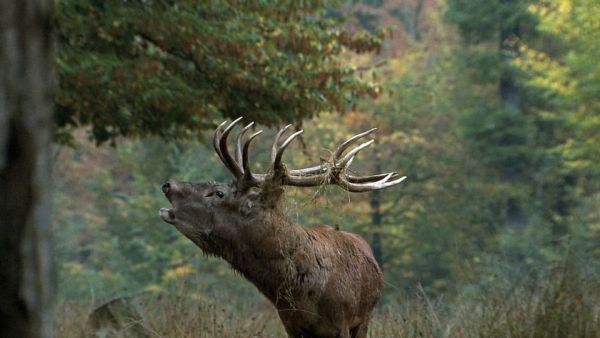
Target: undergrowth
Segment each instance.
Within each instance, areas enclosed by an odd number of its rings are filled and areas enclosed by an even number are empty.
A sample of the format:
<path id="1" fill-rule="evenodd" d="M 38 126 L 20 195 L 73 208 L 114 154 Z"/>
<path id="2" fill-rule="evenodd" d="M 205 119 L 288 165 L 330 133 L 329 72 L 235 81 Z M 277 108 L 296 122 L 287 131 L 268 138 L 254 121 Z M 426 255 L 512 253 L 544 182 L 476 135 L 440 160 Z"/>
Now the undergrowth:
<path id="1" fill-rule="evenodd" d="M 413 295 L 407 295 L 399 302 L 380 306 L 374 311 L 368 337 L 533 337 L 557 338 L 570 337 L 600 337 L 600 279 L 598 275 L 565 264 L 547 270 L 534 278 L 521 278 L 517 281 L 499 278 L 484 286 L 479 286 L 448 302 L 441 298 L 431 299 L 422 288 L 418 287 Z M 160 337 L 284 337 L 285 333 L 273 307 L 265 301 L 249 304 L 237 299 L 218 299 L 186 297 L 164 294 L 130 298 L 138 313 L 123 324 L 105 335 L 111 337 L 131 337 L 135 336 Z M 81 337 L 95 335 L 89 325 L 88 317 L 94 307 L 89 302 L 81 301 L 58 302 L 56 313 L 56 337 Z M 142 327 L 141 331 L 132 331 L 134 327 Z"/>

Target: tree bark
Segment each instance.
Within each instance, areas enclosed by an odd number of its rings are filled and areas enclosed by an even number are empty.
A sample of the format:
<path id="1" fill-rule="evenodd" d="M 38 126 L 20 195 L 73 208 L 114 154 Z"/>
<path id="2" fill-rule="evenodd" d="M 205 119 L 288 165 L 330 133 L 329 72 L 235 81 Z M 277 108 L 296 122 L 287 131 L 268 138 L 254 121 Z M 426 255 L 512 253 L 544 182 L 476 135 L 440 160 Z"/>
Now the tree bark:
<path id="1" fill-rule="evenodd" d="M 52 337 L 52 302 L 53 282 L 49 233 L 50 221 L 50 151 L 52 124 L 51 23 L 52 0 L 0 0 L 0 337 Z"/>

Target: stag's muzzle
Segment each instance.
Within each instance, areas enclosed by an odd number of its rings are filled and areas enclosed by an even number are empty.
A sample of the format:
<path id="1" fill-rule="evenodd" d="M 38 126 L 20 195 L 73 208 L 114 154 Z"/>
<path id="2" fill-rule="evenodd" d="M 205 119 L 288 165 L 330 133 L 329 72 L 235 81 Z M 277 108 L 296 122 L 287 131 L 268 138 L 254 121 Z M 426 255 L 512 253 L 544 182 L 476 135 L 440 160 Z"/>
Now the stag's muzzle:
<path id="1" fill-rule="evenodd" d="M 172 209 L 166 208 L 160 208 L 159 211 L 159 215 L 162 220 L 168 223 L 172 223 L 174 221 L 175 217 L 175 215 Z"/>
<path id="2" fill-rule="evenodd" d="M 173 222 L 175 218 L 175 214 L 173 210 L 168 208 L 160 208 L 159 211 L 159 215 L 164 222 L 171 223 Z M 168 181 L 162 185 L 161 188 L 162 191 L 165 195 L 168 200 L 172 203 L 171 198 L 170 196 L 173 190 L 174 186 L 174 182 L 170 181 Z"/>

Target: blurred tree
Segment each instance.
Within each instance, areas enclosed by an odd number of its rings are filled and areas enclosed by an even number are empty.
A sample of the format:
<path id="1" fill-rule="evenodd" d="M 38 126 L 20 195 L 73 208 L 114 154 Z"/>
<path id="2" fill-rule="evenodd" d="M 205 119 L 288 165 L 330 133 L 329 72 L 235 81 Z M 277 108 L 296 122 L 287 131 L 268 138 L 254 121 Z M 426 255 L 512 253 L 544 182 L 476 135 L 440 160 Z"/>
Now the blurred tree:
<path id="1" fill-rule="evenodd" d="M 536 14 L 540 21 L 538 28 L 542 33 L 551 35 L 555 40 L 553 44 L 541 45 L 520 43 L 521 57 L 515 61 L 520 69 L 533 75 L 527 82 L 528 86 L 534 90 L 540 91 L 547 104 L 538 110 L 549 121 L 559 121 L 573 132 L 562 139 L 563 142 L 554 148 L 554 152 L 565 160 L 565 172 L 569 173 L 572 181 L 569 185 L 577 184 L 577 189 L 573 189 L 581 199 L 579 206 L 579 220 L 573 219 L 572 223 L 581 222 L 586 230 L 585 235 L 600 240 L 600 218 L 597 213 L 597 207 L 600 197 L 598 179 L 600 175 L 600 91 L 600 70 L 598 63 L 600 56 L 600 7 L 594 0 L 546 0 L 538 3 L 530 8 L 532 14 Z M 596 245 L 593 249 L 598 256 L 600 251 Z"/>
<path id="2" fill-rule="evenodd" d="M 354 69 L 344 64 L 342 56 L 346 50 L 360 53 L 378 51 L 384 32 L 374 35 L 363 33 L 350 34 L 337 28 L 340 19 L 326 14 L 329 2 L 313 1 L 264 1 L 258 2 L 204 1 L 103 1 L 57 1 L 58 53 L 57 61 L 59 80 L 56 114 L 59 130 L 57 138 L 61 142 L 71 142 L 70 129 L 79 126 L 91 126 L 93 139 L 99 144 L 120 136 L 158 135 L 164 138 L 184 138 L 194 131 L 211 128 L 216 118 L 241 116 L 265 124 L 272 125 L 285 121 L 298 123 L 323 111 L 335 110 L 342 111 L 359 97 L 377 95 L 380 88 L 375 84 L 354 77 Z"/>
<path id="3" fill-rule="evenodd" d="M 52 42 L 51 35 L 52 1 L 25 1 L 0 1 L 0 337 L 52 337 L 53 303 L 52 255 L 50 241 L 50 142 L 52 134 L 52 95 L 51 52 Z"/>
<path id="4" fill-rule="evenodd" d="M 459 47 L 444 27 L 438 26 L 423 36 L 420 43 L 411 46 L 410 51 L 390 63 L 384 94 L 376 107 L 363 107 L 366 115 L 363 119 L 382 127 L 375 165 L 396 170 L 409 177 L 399 188 L 382 191 L 379 196 L 371 196 L 371 202 L 379 200 L 379 210 L 371 210 L 373 216 L 381 216 L 379 225 L 368 223 L 364 231 L 381 238 L 382 263 L 385 268 L 386 280 L 402 290 L 416 288 L 419 284 L 432 293 L 453 292 L 453 287 L 473 280 L 480 261 L 481 248 L 492 248 L 498 214 L 493 196 L 495 192 L 486 178 L 489 173 L 468 150 L 457 131 L 461 105 L 466 103 L 456 100 L 456 91 L 468 84 L 451 56 Z M 398 289 L 394 288 L 387 292 L 398 294 Z"/>
<path id="5" fill-rule="evenodd" d="M 462 56 L 465 70 L 473 79 L 473 88 L 479 87 L 477 94 L 493 99 L 480 103 L 469 113 L 464 115 L 463 122 L 465 135 L 470 141 L 475 151 L 482 155 L 482 160 L 492 167 L 497 168 L 500 175 L 499 179 L 517 186 L 529 178 L 527 174 L 532 165 L 533 147 L 532 138 L 535 132 L 531 117 L 527 116 L 522 100 L 523 96 L 523 88 L 519 85 L 517 75 L 510 62 L 515 56 L 516 41 L 530 35 L 534 23 L 530 14 L 527 10 L 528 1 L 503 0 L 486 1 L 480 0 L 449 0 L 445 19 L 457 26 L 467 48 Z M 513 228 L 521 228 L 526 225 L 528 215 L 524 209 L 524 200 L 528 193 L 522 189 L 516 189 L 506 199 L 504 211 L 507 224 Z M 497 97 L 491 96 L 493 90 L 497 90 Z"/>
<path id="6" fill-rule="evenodd" d="M 508 230 L 519 232 L 529 225 L 550 226 L 552 231 L 548 241 L 557 240 L 568 233 L 568 218 L 573 210 L 575 197 L 573 193 L 574 178 L 565 168 L 564 160 L 554 152 L 556 146 L 564 142 L 571 130 L 562 120 L 548 118 L 539 112 L 547 103 L 541 93 L 524 85 L 529 76 L 519 71 L 514 62 L 519 55 L 519 43 L 539 45 L 553 42 L 547 36 L 536 31 L 537 18 L 527 9 L 532 1 L 498 0 L 493 1 L 471 0 L 449 0 L 445 19 L 457 26 L 465 47 L 458 59 L 464 71 L 471 79 L 470 90 L 463 90 L 462 97 L 480 98 L 473 105 L 463 107 L 464 111 L 461 115 L 463 134 L 473 152 L 478 154 L 480 161 L 496 172 L 495 179 L 498 185 L 504 187 L 503 194 L 495 197 L 501 199 L 503 212 L 501 216 Z M 464 102 L 474 102 L 470 98 Z"/>

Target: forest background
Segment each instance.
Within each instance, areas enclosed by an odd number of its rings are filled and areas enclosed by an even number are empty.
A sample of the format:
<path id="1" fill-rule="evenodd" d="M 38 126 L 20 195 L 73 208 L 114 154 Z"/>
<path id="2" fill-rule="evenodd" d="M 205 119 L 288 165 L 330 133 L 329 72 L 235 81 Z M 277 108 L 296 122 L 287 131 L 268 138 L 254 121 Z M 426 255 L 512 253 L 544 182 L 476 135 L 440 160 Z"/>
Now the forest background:
<path id="1" fill-rule="evenodd" d="M 157 216 L 157 210 L 168 203 L 159 188 L 166 179 L 231 181 L 210 145 L 211 129 L 225 119 L 241 116 L 272 128 L 291 122 L 305 130 L 302 141 L 287 153 L 285 161 L 295 167 L 313 164 L 351 134 L 378 126 L 376 146 L 353 169 L 363 174 L 395 170 L 409 178 L 398 187 L 365 194 L 349 194 L 336 187 L 287 190 L 287 213 L 304 225 L 331 224 L 361 235 L 369 241 L 386 276 L 382 308 L 406 315 L 405 303 L 425 304 L 425 320 L 438 323 L 461 304 L 484 304 L 493 298 L 493 308 L 516 307 L 510 300 L 525 293 L 558 306 L 561 326 L 566 312 L 586 313 L 584 332 L 599 328 L 600 198 L 600 6 L 595 0 L 370 0 L 343 2 L 119 1 L 105 2 L 62 0 L 55 2 L 58 87 L 55 114 L 58 126 L 54 171 L 55 196 L 53 225 L 59 298 L 58 333 L 73 330 L 68 315 L 118 297 L 142 295 L 177 295 L 222 306 L 224 311 L 260 313 L 265 304 L 259 293 L 223 261 L 203 255 L 195 246 Z M 256 145 L 253 165 L 259 170 L 267 164 L 268 141 Z M 499 319 L 501 312 L 487 314 L 490 322 Z"/>

